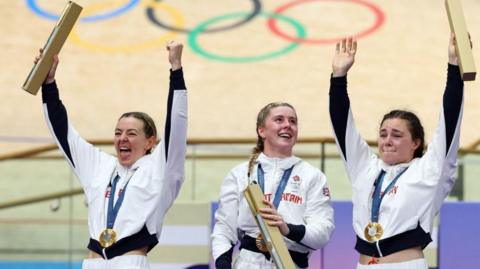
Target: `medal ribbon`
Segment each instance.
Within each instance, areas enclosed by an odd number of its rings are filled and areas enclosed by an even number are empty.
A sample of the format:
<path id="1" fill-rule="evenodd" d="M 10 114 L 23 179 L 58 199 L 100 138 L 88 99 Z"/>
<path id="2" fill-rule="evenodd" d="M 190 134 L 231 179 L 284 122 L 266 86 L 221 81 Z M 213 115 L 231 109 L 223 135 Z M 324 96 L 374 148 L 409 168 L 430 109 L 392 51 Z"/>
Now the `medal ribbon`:
<path id="1" fill-rule="evenodd" d="M 124 197 L 128 184 L 130 180 L 128 180 L 125 186 L 119 195 L 115 205 L 114 204 L 114 198 L 117 184 L 119 180 L 120 177 L 117 173 L 117 176 L 113 179 L 113 183 L 111 187 L 110 195 L 108 203 L 107 220 L 107 227 L 108 229 L 112 229 L 117 216 L 119 210 L 123 202 Z"/>
<path id="2" fill-rule="evenodd" d="M 375 182 L 375 187 L 373 195 L 372 205 L 371 216 L 371 221 L 374 222 L 378 222 L 379 216 L 380 206 L 382 201 L 384 197 L 393 187 L 402 174 L 409 168 L 407 167 L 398 174 L 387 187 L 384 191 L 382 195 L 381 190 L 381 189 L 386 172 L 382 170 L 379 175 Z"/>
<path id="3" fill-rule="evenodd" d="M 281 197 L 286 187 L 289 178 L 294 167 L 293 165 L 292 167 L 284 171 L 284 174 L 283 174 L 275 195 L 273 203 L 274 207 L 278 209 L 278 206 L 281 200 Z M 265 194 L 264 187 L 264 172 L 260 164 L 259 163 L 257 171 L 257 176 L 259 183 L 260 187 Z"/>

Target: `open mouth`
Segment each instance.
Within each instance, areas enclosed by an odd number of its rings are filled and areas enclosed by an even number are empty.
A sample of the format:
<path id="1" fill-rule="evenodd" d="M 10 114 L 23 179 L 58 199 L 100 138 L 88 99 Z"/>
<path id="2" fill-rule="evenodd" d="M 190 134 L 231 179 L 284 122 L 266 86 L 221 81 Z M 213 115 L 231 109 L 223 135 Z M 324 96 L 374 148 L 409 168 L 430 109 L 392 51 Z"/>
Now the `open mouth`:
<path id="1" fill-rule="evenodd" d="M 278 136 L 284 138 L 288 139 L 292 138 L 292 135 L 287 133 L 282 133 L 278 134 Z"/>
<path id="2" fill-rule="evenodd" d="M 130 155 L 131 151 L 131 149 L 127 147 L 119 147 L 119 154 L 121 158 L 126 158 Z"/>

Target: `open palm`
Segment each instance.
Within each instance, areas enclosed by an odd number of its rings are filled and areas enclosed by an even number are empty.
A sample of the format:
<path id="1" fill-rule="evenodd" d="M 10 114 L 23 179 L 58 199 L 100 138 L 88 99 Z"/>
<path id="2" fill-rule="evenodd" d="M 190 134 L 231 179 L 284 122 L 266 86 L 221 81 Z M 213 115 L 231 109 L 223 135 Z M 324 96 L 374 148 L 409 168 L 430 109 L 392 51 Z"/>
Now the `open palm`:
<path id="1" fill-rule="evenodd" d="M 336 77 L 345 76 L 353 64 L 355 60 L 355 56 L 357 49 L 357 42 L 351 38 L 346 38 L 342 39 L 341 43 L 336 43 L 336 50 L 335 55 L 332 62 L 333 75 Z"/>

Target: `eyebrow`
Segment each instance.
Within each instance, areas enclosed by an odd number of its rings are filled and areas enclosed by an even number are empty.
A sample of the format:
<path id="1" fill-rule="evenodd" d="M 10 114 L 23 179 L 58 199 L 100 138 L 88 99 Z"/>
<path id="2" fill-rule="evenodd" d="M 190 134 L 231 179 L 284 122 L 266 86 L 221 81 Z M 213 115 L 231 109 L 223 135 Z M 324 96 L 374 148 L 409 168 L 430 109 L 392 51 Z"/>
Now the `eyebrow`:
<path id="1" fill-rule="evenodd" d="M 277 117 L 292 119 L 297 119 L 297 117 L 295 116 L 287 116 L 279 114 L 280 115 L 274 115 L 271 117 L 275 118 L 279 118 Z"/>
<path id="2" fill-rule="evenodd" d="M 134 131 L 138 132 L 138 130 L 133 128 L 128 129 L 125 131 L 129 132 L 130 131 Z M 117 128 L 116 127 L 115 131 L 123 131 L 123 129 Z"/>
<path id="3" fill-rule="evenodd" d="M 401 133 L 403 134 L 404 132 L 398 129 L 392 128 L 392 132 Z M 387 131 L 386 128 L 382 128 L 381 130 L 380 128 L 380 132 L 386 132 Z"/>

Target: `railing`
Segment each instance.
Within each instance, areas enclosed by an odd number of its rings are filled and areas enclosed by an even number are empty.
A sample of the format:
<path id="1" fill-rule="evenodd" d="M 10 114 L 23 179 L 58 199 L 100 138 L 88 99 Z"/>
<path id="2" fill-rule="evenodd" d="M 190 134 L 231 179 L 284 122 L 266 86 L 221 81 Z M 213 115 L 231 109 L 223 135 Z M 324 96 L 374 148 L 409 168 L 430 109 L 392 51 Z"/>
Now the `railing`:
<path id="1" fill-rule="evenodd" d="M 188 139 L 188 150 L 187 158 L 190 162 L 190 179 L 192 183 L 191 189 L 196 189 L 197 183 L 197 162 L 201 160 L 236 160 L 249 158 L 249 148 L 255 144 L 256 140 L 245 138 L 222 138 L 212 139 L 208 138 L 198 139 Z M 297 143 L 297 147 L 304 145 L 310 145 L 307 150 L 299 150 L 296 155 L 304 159 L 319 160 L 319 168 L 323 171 L 327 170 L 326 163 L 326 159 L 340 159 L 336 150 L 327 152 L 326 146 L 334 146 L 335 142 L 334 138 L 300 138 Z M 24 159 L 36 160 L 41 161 L 41 160 L 64 159 L 60 154 L 45 154 L 53 151 L 57 151 L 57 146 L 53 144 L 26 150 L 0 155 L 0 161 Z M 80 194 L 84 193 L 81 188 L 73 188 L 69 190 L 51 193 L 3 202 L 0 203 L 0 209 L 4 209 L 24 205 L 36 203 Z M 456 185 L 451 195 L 459 200 L 464 200 L 464 190 L 465 164 L 460 161 L 458 168 L 458 177 Z M 480 147 L 480 140 L 479 140 L 467 147 L 461 148 L 459 151 L 460 160 L 463 156 L 470 155 L 480 155 L 480 150 L 476 148 Z M 91 140 L 90 143 L 97 146 L 112 146 L 112 140 Z M 234 146 L 232 145 L 243 146 L 240 150 L 225 150 L 225 147 Z M 217 147 L 222 146 L 224 150 L 211 150 L 212 147 Z M 376 141 L 367 141 L 368 145 L 375 146 Z M 191 197 L 195 201 L 195 190 L 193 190 Z M 316 149 L 314 145 L 320 145 Z"/>

